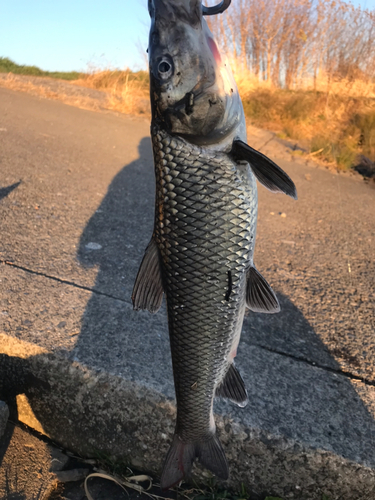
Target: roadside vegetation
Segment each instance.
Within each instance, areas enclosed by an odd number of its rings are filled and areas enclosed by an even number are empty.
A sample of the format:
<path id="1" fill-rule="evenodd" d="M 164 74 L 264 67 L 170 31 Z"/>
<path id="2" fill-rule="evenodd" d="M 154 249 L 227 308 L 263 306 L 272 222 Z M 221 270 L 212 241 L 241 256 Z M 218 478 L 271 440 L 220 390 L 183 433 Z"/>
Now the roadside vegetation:
<path id="1" fill-rule="evenodd" d="M 210 27 L 222 51 L 226 53 L 235 75 L 248 119 L 256 126 L 265 127 L 278 132 L 281 137 L 299 141 L 314 156 L 336 164 L 341 168 L 346 169 L 363 160 L 375 163 L 375 10 L 362 9 L 342 0 L 237 0 L 224 16 L 213 16 L 209 19 Z"/>
<path id="2" fill-rule="evenodd" d="M 242 96 L 245 113 L 249 121 L 256 126 L 275 131 L 280 138 L 295 141 L 312 156 L 335 164 L 342 169 L 347 169 L 367 159 L 375 163 L 375 98 L 348 95 L 339 93 L 297 89 L 295 90 L 268 88 L 261 85 L 254 89 L 242 90 Z"/>
<path id="3" fill-rule="evenodd" d="M 102 480 L 110 481 L 115 483 L 128 493 L 135 493 L 131 490 L 136 490 L 141 497 L 146 499 L 146 496 L 152 500 L 251 500 L 251 496 L 243 482 L 238 492 L 228 490 L 219 485 L 216 479 L 213 477 L 202 482 L 204 484 L 197 485 L 194 480 L 187 484 L 181 484 L 170 489 L 166 492 L 161 492 L 160 485 L 149 476 L 128 466 L 125 461 L 118 461 L 114 460 L 107 454 L 101 452 L 97 453 L 95 472 L 87 476 L 84 485 L 87 498 L 94 500 L 90 493 L 90 489 L 89 484 L 98 474 Z M 266 496 L 263 500 L 283 500 L 282 498 L 273 496 Z M 322 500 L 330 500 L 327 496 L 322 495 Z M 132 499 L 134 495 L 130 495 Z"/>
<path id="4" fill-rule="evenodd" d="M 127 69 L 123 71 L 117 70 L 94 71 L 88 74 L 84 74 L 74 83 L 91 88 L 108 92 L 109 108 L 124 113 L 131 114 L 150 115 L 149 94 L 149 77 L 147 71 L 132 72 L 131 70 Z"/>
<path id="5" fill-rule="evenodd" d="M 128 465 L 126 460 L 116 460 L 110 457 L 107 453 L 97 452 L 95 459 L 90 459 L 90 463 L 95 462 L 94 472 L 100 471 L 102 479 L 112 481 L 125 488 L 129 492 L 136 490 L 141 493 L 142 498 L 148 497 L 154 500 L 248 500 L 254 498 L 248 490 L 243 482 L 238 491 L 228 490 L 214 477 L 208 478 L 199 485 L 192 479 L 189 484 L 183 483 L 170 489 L 166 492 L 163 492 L 161 497 L 160 485 L 150 477 Z M 286 500 L 278 496 L 268 495 L 264 495 L 262 500 Z M 322 494 L 319 500 L 332 500 L 327 495 Z M 134 487 L 134 479 L 138 480 L 141 488 L 138 486 Z M 89 474 L 88 480 L 91 479 Z"/>
<path id="6" fill-rule="evenodd" d="M 327 84 L 327 76 L 316 78 L 316 88 L 297 88 L 293 89 L 281 88 L 258 79 L 248 70 L 244 71 L 237 70 L 235 74 L 242 99 L 247 120 L 255 126 L 275 131 L 280 138 L 296 141 L 309 153 L 330 163 L 335 163 L 339 168 L 347 169 L 361 161 L 361 155 L 375 162 L 375 84 L 363 82 L 359 80 L 336 79 Z M 133 72 L 129 70 L 121 71 L 113 71 L 107 70 L 84 75 L 74 83 L 109 92 L 110 107 L 120 112 L 145 115 L 150 114 L 149 103 L 149 77 L 146 71 Z"/>
<path id="7" fill-rule="evenodd" d="M 70 81 L 78 79 L 81 73 L 75 72 L 58 72 L 42 71 L 39 67 L 35 66 L 20 65 L 15 63 L 10 59 L 6 57 L 0 57 L 0 73 L 10 73 L 23 75 L 40 76 L 61 79 Z"/>
<path id="8" fill-rule="evenodd" d="M 248 122 L 255 126 L 275 131 L 281 139 L 296 141 L 312 157 L 331 163 L 342 169 L 346 169 L 363 164 L 375 173 L 375 11 L 364 10 L 342 0 L 237 0 L 224 15 L 209 18 L 210 27 L 221 50 L 226 55 L 233 70 L 239 88 Z M 20 66 L 6 58 L 0 58 L 0 72 L 67 79 L 72 83 L 107 92 L 108 108 L 121 112 L 149 116 L 149 74 L 145 71 L 116 70 L 94 71 L 88 73 L 63 73 L 43 71 L 34 66 Z"/>

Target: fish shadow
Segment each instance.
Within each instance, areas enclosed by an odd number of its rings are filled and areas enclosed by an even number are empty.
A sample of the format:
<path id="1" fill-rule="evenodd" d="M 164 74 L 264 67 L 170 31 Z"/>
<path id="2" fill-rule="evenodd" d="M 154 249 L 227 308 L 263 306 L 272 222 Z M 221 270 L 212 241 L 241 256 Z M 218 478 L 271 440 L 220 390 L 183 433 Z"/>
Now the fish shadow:
<path id="1" fill-rule="evenodd" d="M 246 409 L 236 410 L 231 403 L 217 404 L 217 410 L 224 415 L 227 411 L 242 423 L 316 447 L 331 451 L 345 458 L 375 467 L 375 452 L 368 442 L 375 442 L 375 423 L 373 417 L 349 378 L 340 373 L 340 366 L 301 312 L 287 296 L 278 293 L 282 311 L 276 315 L 255 314 L 250 312 L 245 318 L 238 356 L 238 364 L 248 387 L 250 403 Z M 110 290 L 111 295 L 123 299 L 127 304 L 100 299 L 95 293 L 90 299 L 83 317 L 81 333 L 73 353 L 79 360 L 115 373 L 127 374 L 131 380 L 155 387 L 170 398 L 174 396 L 165 306 L 157 315 L 131 311 L 130 295 L 139 265 L 152 233 L 154 214 L 154 178 L 150 139 L 145 137 L 139 144 L 139 159 L 122 169 L 113 180 L 100 206 L 83 231 L 77 257 L 83 265 L 95 265 L 99 266 L 95 290 Z M 90 240 L 107 247 L 101 254 L 86 250 Z M 253 356 L 255 363 L 247 358 L 247 354 Z"/>

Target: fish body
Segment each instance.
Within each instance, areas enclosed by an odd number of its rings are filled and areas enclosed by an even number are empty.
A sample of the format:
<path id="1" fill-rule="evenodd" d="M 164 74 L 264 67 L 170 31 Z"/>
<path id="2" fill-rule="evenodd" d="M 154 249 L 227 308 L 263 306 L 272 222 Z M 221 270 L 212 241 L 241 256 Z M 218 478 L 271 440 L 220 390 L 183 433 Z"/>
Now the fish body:
<path id="1" fill-rule="evenodd" d="M 188 475 L 196 458 L 217 476 L 226 479 L 229 473 L 224 451 L 217 437 L 212 407 L 215 395 L 225 397 L 244 407 L 248 401 L 244 383 L 234 364 L 246 306 L 254 311 L 273 313 L 279 310 L 277 299 L 267 282 L 256 269 L 253 262 L 257 215 L 257 193 L 256 178 L 273 191 L 282 191 L 295 197 L 294 185 L 287 175 L 272 162 L 246 144 L 246 130 L 242 105 L 230 70 L 222 58 L 203 18 L 201 0 L 150 0 L 149 8 L 152 19 L 149 48 L 152 114 L 151 133 L 155 166 L 156 194 L 154 231 L 137 275 L 132 297 L 135 309 L 146 309 L 154 313 L 160 308 L 164 292 L 167 302 L 168 320 L 177 406 L 176 430 L 171 447 L 166 458 L 161 479 L 162 489 L 169 488 Z"/>
<path id="2" fill-rule="evenodd" d="M 179 435 L 196 441 L 199 437 L 214 433 L 212 422 L 212 402 L 214 391 L 223 379 L 233 359 L 241 331 L 246 299 L 246 271 L 251 267 L 255 239 L 257 208 L 257 193 L 255 179 L 247 165 L 239 165 L 223 153 L 215 153 L 202 147 L 192 145 L 179 138 L 173 138 L 164 131 L 154 128 L 152 134 L 156 171 L 157 192 L 154 240 L 160 252 L 162 270 L 167 301 L 170 337 L 178 405 L 177 426 Z M 185 419 L 185 415 L 191 415 L 192 419 Z"/>

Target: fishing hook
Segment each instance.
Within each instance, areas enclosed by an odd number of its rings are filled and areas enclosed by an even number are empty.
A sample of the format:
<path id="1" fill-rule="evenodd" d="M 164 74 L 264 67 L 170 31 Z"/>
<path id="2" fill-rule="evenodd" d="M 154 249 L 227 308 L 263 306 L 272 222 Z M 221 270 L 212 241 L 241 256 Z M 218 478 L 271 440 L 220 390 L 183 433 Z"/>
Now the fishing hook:
<path id="1" fill-rule="evenodd" d="M 209 7 L 202 5 L 202 11 L 203 15 L 214 15 L 222 13 L 228 8 L 231 3 L 231 0 L 222 0 L 220 3 L 215 6 Z"/>

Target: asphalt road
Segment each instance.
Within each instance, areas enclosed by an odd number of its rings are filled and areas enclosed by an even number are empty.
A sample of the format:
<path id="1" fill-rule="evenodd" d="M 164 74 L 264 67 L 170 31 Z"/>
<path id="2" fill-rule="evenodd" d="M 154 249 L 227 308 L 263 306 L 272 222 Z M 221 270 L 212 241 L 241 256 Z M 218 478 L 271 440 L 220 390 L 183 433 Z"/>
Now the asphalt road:
<path id="1" fill-rule="evenodd" d="M 72 283 L 76 292 L 92 289 L 129 302 L 135 274 L 152 230 L 154 185 L 148 122 L 110 113 L 96 113 L 0 88 L 0 170 L 1 226 L 0 259 L 6 263 L 2 273 L 17 273 L 17 265 L 28 271 Z M 375 384 L 374 294 L 375 202 L 374 184 L 367 184 L 358 177 L 350 177 L 281 160 L 279 164 L 291 175 L 297 185 L 299 201 L 259 189 L 259 218 L 255 262 L 279 294 L 283 312 L 275 316 L 249 314 L 244 342 L 255 344 L 334 369 L 340 369 Z M 34 327 L 42 326 L 45 319 L 42 312 L 32 318 L 27 312 L 27 298 L 18 313 L 6 301 L 14 299 L 14 291 L 2 286 L 2 329 L 15 332 L 27 339 Z"/>
<path id="2" fill-rule="evenodd" d="M 174 397 L 169 365 L 165 376 L 167 340 L 165 311 L 155 316 L 131 311 L 131 291 L 138 268 L 152 231 L 154 192 L 155 188 L 148 122 L 113 113 L 87 111 L 22 93 L 0 88 L 0 332 L 81 361 L 92 367 L 117 375 L 125 374 Z M 263 379 L 277 380 L 280 385 L 268 397 L 276 402 L 281 393 L 286 406 L 293 409 L 309 389 L 320 404 L 320 411 L 332 414 L 331 404 L 340 406 L 338 415 L 346 415 L 344 406 L 353 404 L 352 416 L 366 414 L 369 431 L 351 439 L 359 441 L 363 459 L 374 460 L 367 442 L 375 413 L 374 264 L 375 232 L 375 183 L 366 183 L 358 176 L 338 175 L 322 168 L 284 160 L 286 156 L 271 141 L 263 151 L 279 163 L 296 182 L 299 201 L 259 188 L 259 216 L 255 263 L 277 292 L 283 310 L 277 315 L 247 314 L 239 351 L 239 364 L 251 363 L 243 353 L 262 352 L 264 372 L 257 374 L 256 384 L 261 387 Z M 316 388 L 307 388 L 302 375 L 310 365 L 343 374 L 349 383 L 347 401 L 324 401 L 325 374 Z M 258 424 L 293 436 L 303 428 L 304 417 L 288 423 L 281 430 L 279 420 L 265 407 Z M 144 344 L 129 341 L 129 335 L 138 336 L 140 329 L 151 337 L 152 361 L 139 372 Z M 302 378 L 298 391 L 288 403 L 289 388 L 281 386 L 293 372 Z M 288 374 L 279 372 L 289 357 L 294 367 Z M 252 397 L 261 410 L 263 396 L 258 401 L 255 389 Z M 127 363 L 124 353 L 128 353 L 134 365 Z M 343 427 L 339 418 L 336 430 Z M 346 440 L 344 428 L 340 439 Z M 255 138 L 249 137 L 249 143 L 254 144 Z"/>

